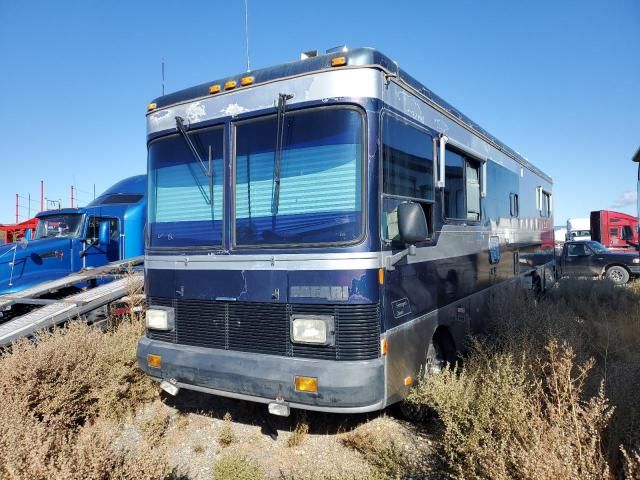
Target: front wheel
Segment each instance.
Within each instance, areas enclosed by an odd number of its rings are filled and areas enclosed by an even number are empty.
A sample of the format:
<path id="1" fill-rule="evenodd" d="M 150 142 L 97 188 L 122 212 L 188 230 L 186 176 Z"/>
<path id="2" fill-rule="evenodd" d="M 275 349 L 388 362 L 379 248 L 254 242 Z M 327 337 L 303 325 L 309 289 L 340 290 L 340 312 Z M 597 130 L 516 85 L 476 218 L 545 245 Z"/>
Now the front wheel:
<path id="1" fill-rule="evenodd" d="M 629 280 L 630 276 L 628 271 L 624 267 L 618 266 L 613 266 L 606 269 L 605 276 L 615 284 L 618 285 L 626 284 Z"/>

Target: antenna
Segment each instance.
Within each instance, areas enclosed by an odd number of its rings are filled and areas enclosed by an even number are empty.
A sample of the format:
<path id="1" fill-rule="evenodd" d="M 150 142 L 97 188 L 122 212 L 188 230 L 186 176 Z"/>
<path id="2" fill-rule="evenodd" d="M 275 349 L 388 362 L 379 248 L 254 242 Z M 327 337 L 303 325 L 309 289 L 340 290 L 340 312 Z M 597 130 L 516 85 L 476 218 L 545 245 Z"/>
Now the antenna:
<path id="1" fill-rule="evenodd" d="M 245 9 L 244 14 L 245 12 L 245 30 L 246 50 L 247 72 L 251 71 L 250 70 L 250 66 L 249 45 L 249 41 L 248 18 L 248 0 L 245 0 L 244 3 Z"/>
<path id="2" fill-rule="evenodd" d="M 164 97 L 165 93 L 165 60 L 163 56 L 162 61 L 162 94 Z"/>

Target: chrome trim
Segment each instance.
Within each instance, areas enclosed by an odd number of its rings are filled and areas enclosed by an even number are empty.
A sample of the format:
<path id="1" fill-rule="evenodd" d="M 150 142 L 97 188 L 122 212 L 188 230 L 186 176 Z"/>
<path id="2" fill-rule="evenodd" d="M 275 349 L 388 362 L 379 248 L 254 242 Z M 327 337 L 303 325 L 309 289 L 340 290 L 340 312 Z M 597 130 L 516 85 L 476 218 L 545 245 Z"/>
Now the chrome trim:
<path id="1" fill-rule="evenodd" d="M 145 257 L 145 269 L 181 270 L 357 270 L 376 269 L 381 267 L 381 252 L 355 252 L 353 253 L 337 253 L 287 254 L 267 255 L 263 254 L 255 255 L 251 254 L 243 255 L 201 255 L 183 256 L 149 255 Z"/>

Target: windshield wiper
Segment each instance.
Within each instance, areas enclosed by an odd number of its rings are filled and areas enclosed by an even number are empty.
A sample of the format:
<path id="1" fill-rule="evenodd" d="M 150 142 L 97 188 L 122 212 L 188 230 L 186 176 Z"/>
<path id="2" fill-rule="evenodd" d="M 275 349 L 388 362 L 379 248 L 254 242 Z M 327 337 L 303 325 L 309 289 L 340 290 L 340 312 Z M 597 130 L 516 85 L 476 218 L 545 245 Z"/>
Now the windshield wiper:
<path id="1" fill-rule="evenodd" d="M 177 128 L 185 140 L 195 159 L 199 161 L 205 175 L 212 177 L 213 175 L 211 159 L 211 152 L 210 155 L 209 164 L 209 168 L 207 168 L 195 145 L 193 143 L 186 130 L 184 123 L 184 119 L 180 116 L 176 116 L 175 119 Z"/>
<path id="2" fill-rule="evenodd" d="M 280 188 L 281 178 L 281 162 L 283 143 L 284 132 L 285 130 L 284 118 L 286 107 L 286 102 L 294 96 L 291 94 L 280 93 L 278 97 L 277 114 L 277 130 L 274 173 L 274 187 L 272 205 L 272 224 L 274 224 L 279 207 Z"/>
<path id="3" fill-rule="evenodd" d="M 178 130 L 185 140 L 193 156 L 199 163 L 204 173 L 209 179 L 209 199 L 207 199 L 205 193 L 201 192 L 206 202 L 210 204 L 213 212 L 213 173 L 212 150 L 211 144 L 209 145 L 208 154 L 208 169 L 206 166 L 197 148 L 191 139 L 186 130 L 184 123 L 184 119 L 179 116 L 175 116 L 176 126 Z"/>

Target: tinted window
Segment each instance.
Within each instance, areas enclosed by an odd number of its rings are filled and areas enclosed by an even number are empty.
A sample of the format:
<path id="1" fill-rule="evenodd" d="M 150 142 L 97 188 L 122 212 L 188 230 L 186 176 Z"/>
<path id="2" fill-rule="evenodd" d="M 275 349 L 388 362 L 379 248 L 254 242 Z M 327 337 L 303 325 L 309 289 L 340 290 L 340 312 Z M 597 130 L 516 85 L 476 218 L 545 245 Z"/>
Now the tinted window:
<path id="1" fill-rule="evenodd" d="M 96 240 L 99 236 L 99 229 L 100 223 L 104 221 L 108 221 L 110 225 L 110 241 L 118 240 L 119 234 L 119 223 L 117 218 L 112 218 L 90 217 L 87 230 L 87 238 Z"/>
<path id="2" fill-rule="evenodd" d="M 467 212 L 466 219 L 476 221 L 480 219 L 480 198 L 481 194 L 480 189 L 480 168 L 479 163 L 467 161 L 466 164 L 466 197 L 467 206 L 466 208 Z"/>
<path id="3" fill-rule="evenodd" d="M 545 217 L 549 217 L 551 214 L 551 194 L 545 191 L 542 191 L 542 199 L 541 212 L 541 216 Z"/>
<path id="4" fill-rule="evenodd" d="M 464 174 L 465 162 L 463 157 L 454 151 L 447 150 L 445 157 L 445 177 L 444 200 L 444 207 L 445 217 L 451 219 L 466 219 L 466 214 L 465 209 Z"/>
<path id="5" fill-rule="evenodd" d="M 610 236 L 613 237 L 617 237 L 618 233 L 618 229 L 616 228 L 611 228 L 610 231 Z"/>
<path id="6" fill-rule="evenodd" d="M 476 221 L 480 220 L 481 212 L 481 194 L 480 163 L 466 157 L 454 151 L 447 149 L 445 159 L 445 186 L 443 195 L 445 218 Z"/>
<path id="7" fill-rule="evenodd" d="M 136 203 L 142 199 L 144 195 L 134 194 L 113 194 L 97 199 L 96 204 L 125 204 Z"/>
<path id="8" fill-rule="evenodd" d="M 393 195 L 433 200 L 434 196 L 433 179 L 433 143 L 430 135 L 392 117 L 385 115 L 383 122 L 383 187 L 384 193 Z"/>
<path id="9" fill-rule="evenodd" d="M 570 244 L 568 247 L 568 255 L 571 256 L 582 256 L 586 255 L 586 249 L 584 244 Z"/>
<path id="10" fill-rule="evenodd" d="M 518 194 L 512 193 L 510 195 L 510 215 L 516 218 L 519 214 L 519 198 Z"/>

